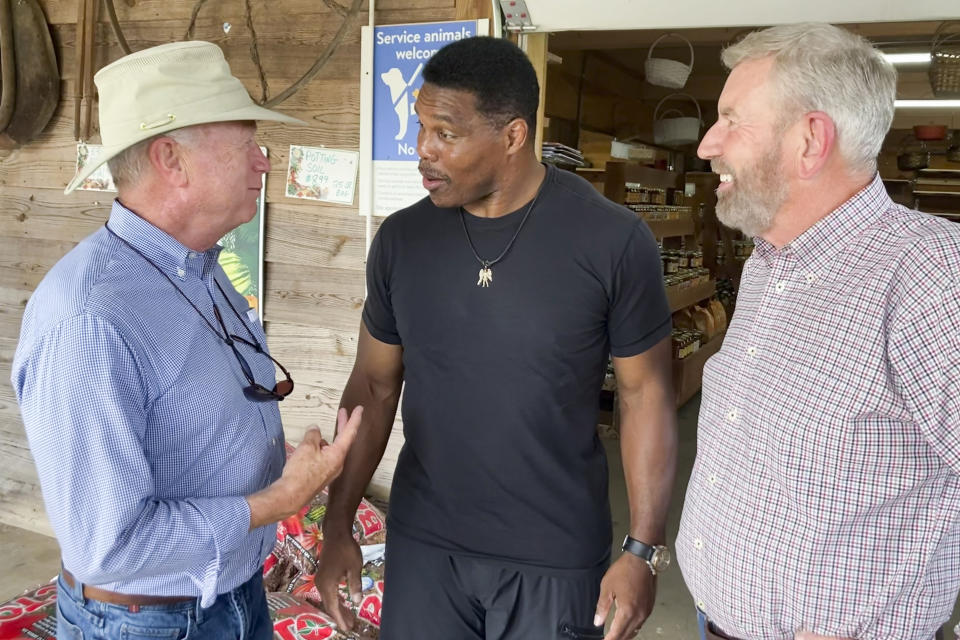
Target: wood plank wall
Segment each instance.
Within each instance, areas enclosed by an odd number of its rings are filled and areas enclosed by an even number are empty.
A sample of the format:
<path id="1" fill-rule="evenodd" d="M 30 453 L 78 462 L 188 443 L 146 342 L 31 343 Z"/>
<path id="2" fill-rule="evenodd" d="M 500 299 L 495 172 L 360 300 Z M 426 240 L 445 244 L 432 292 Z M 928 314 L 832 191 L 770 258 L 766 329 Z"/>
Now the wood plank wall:
<path id="1" fill-rule="evenodd" d="M 356 150 L 359 143 L 360 24 L 367 24 L 367 5 L 328 64 L 312 82 L 277 108 L 311 123 L 307 129 L 275 124 L 262 124 L 259 139 L 268 149 L 273 167 L 267 179 L 264 320 L 270 344 L 277 358 L 293 372 L 297 391 L 281 405 L 288 440 L 298 441 L 308 423 L 318 423 L 330 437 L 340 394 L 352 366 L 364 294 L 365 222 L 355 206 L 339 206 L 285 198 L 281 192 L 291 143 Z M 24 306 L 43 275 L 68 250 L 107 220 L 111 194 L 88 192 L 63 196 L 62 191 L 74 172 L 73 101 L 77 87 L 73 77 L 77 40 L 75 24 L 78 0 L 40 0 L 53 34 L 62 80 L 62 98 L 53 120 L 41 136 L 23 149 L 0 153 L 0 461 L 0 522 L 50 534 L 33 465 L 10 383 L 11 364 Z M 314 0 L 252 0 L 253 18 L 271 95 L 277 94 L 307 70 L 341 24 L 341 16 L 325 2 Z M 129 45 L 135 50 L 184 38 L 195 0 L 116 0 L 115 5 Z M 206 3 L 199 12 L 194 38 L 214 41 L 223 48 L 232 67 L 254 96 L 259 96 L 257 73 L 250 54 L 242 0 L 218 0 Z M 487 3 L 468 0 L 422 0 L 376 0 L 376 24 L 403 23 L 481 17 Z M 102 10 L 96 30 L 96 68 L 122 55 Z M 371 493 L 386 496 L 401 438 L 399 425 L 371 486 Z"/>

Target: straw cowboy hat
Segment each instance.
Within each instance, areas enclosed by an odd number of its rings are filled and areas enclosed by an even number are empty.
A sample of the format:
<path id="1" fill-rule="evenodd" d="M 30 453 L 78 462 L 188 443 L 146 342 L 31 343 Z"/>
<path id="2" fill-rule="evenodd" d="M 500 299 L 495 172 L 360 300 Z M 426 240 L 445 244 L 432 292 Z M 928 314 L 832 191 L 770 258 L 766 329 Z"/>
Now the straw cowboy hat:
<path id="1" fill-rule="evenodd" d="M 268 120 L 302 125 L 306 122 L 259 106 L 254 103 L 241 81 L 233 76 L 220 48 L 212 43 L 200 41 L 186 41 L 166 44 L 139 51 L 119 59 L 98 71 L 94 79 L 99 92 L 99 118 L 103 151 L 95 161 L 84 166 L 66 187 L 64 193 L 70 193 L 101 165 L 126 149 L 148 138 L 176 129 L 206 123 L 252 120 Z"/>

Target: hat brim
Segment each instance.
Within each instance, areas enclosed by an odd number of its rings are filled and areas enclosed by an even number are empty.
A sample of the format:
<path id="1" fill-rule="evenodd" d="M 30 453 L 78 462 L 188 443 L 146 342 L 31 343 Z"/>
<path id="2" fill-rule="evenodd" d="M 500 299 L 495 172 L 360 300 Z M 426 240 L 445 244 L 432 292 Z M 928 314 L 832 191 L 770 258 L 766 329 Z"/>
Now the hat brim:
<path id="1" fill-rule="evenodd" d="M 87 164 L 76 174 L 64 190 L 64 194 L 70 194 L 75 190 L 94 172 L 101 166 L 122 152 L 138 143 L 158 135 L 171 131 L 191 126 L 221 122 L 242 121 L 272 121 L 290 124 L 307 125 L 308 123 L 296 118 L 252 104 L 230 111 L 226 111 L 216 114 L 206 114 L 201 117 L 193 119 L 178 119 L 165 126 L 146 130 L 140 135 L 117 145 L 105 145 L 102 149 L 100 154 L 94 162 Z"/>

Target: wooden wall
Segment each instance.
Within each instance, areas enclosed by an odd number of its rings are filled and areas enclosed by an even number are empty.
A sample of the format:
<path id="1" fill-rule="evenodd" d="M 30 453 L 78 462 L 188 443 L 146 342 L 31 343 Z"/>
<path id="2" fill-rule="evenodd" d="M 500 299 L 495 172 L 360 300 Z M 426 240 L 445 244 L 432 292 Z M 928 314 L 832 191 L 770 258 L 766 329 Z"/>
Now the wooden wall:
<path id="1" fill-rule="evenodd" d="M 281 195 L 290 143 L 357 150 L 359 142 L 360 24 L 367 23 L 367 5 L 328 64 L 311 83 L 277 108 L 311 123 L 308 129 L 263 123 L 259 133 L 273 166 L 267 179 L 264 320 L 272 351 L 293 373 L 297 391 L 281 405 L 287 437 L 297 442 L 308 424 L 317 423 L 331 436 L 340 394 L 352 366 L 364 294 L 365 222 L 355 206 L 339 206 L 287 198 Z M 0 522 L 49 533 L 37 479 L 10 383 L 11 364 L 25 304 L 47 270 L 80 240 L 105 222 L 111 201 L 110 193 L 85 192 L 64 196 L 61 191 L 74 173 L 73 106 L 77 0 L 40 0 L 52 30 L 63 82 L 61 102 L 52 122 L 38 139 L 20 150 L 0 152 L 0 460 Z M 251 0 L 260 49 L 272 96 L 306 71 L 340 25 L 341 18 L 332 0 Z M 184 38 L 195 0 L 115 0 L 128 43 L 135 50 Z M 242 0 L 208 1 L 200 10 L 194 38 L 214 41 L 223 48 L 232 67 L 254 96 L 260 95 L 257 74 L 249 54 L 249 39 Z M 485 3 L 472 0 L 384 0 L 376 0 L 376 23 L 385 24 L 481 17 Z M 97 27 L 96 68 L 122 55 L 103 13 Z M 386 495 L 400 441 L 398 427 L 370 492 Z M 225 34 L 223 23 L 232 24 Z"/>

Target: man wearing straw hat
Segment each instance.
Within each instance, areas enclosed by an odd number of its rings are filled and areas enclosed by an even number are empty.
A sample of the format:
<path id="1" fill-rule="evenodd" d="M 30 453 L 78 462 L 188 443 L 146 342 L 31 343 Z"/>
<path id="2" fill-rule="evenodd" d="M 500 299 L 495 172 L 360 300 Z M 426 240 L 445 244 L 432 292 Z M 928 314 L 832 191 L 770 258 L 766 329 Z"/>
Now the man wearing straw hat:
<path id="1" fill-rule="evenodd" d="M 192 41 L 163 45 L 128 55 L 97 72 L 104 156 L 78 173 L 65 190 L 68 194 L 103 161 L 108 161 L 119 191 L 107 223 L 61 259 L 38 286 L 26 309 L 11 374 L 51 523 L 61 547 L 63 565 L 58 584 L 58 638 L 272 638 L 272 630 L 261 581 L 261 565 L 274 543 L 276 522 L 294 513 L 339 473 L 361 416 L 340 411 L 338 441 L 327 446 L 317 429 L 308 430 L 301 444 L 284 465 L 284 437 L 277 403 L 294 389 L 290 374 L 266 351 L 264 329 L 218 265 L 218 238 L 253 217 L 263 175 L 271 167 L 254 140 L 257 119 L 296 124 L 300 121 L 255 105 L 214 44 Z M 286 377 L 276 383 L 275 363 Z"/>
<path id="2" fill-rule="evenodd" d="M 951 614 L 960 581 L 960 226 L 892 203 L 877 172 L 877 156 L 893 118 L 897 73 L 871 44 L 835 25 L 798 23 L 755 32 L 723 52 L 723 62 L 731 71 L 718 103 L 719 120 L 703 137 L 698 152 L 720 176 L 717 213 L 721 221 L 755 237 L 756 249 L 745 265 L 737 307 L 720 352 L 706 363 L 696 455 L 676 545 L 680 566 L 700 613 L 701 638 L 808 640 L 825 636 L 866 640 L 930 640 Z"/>

